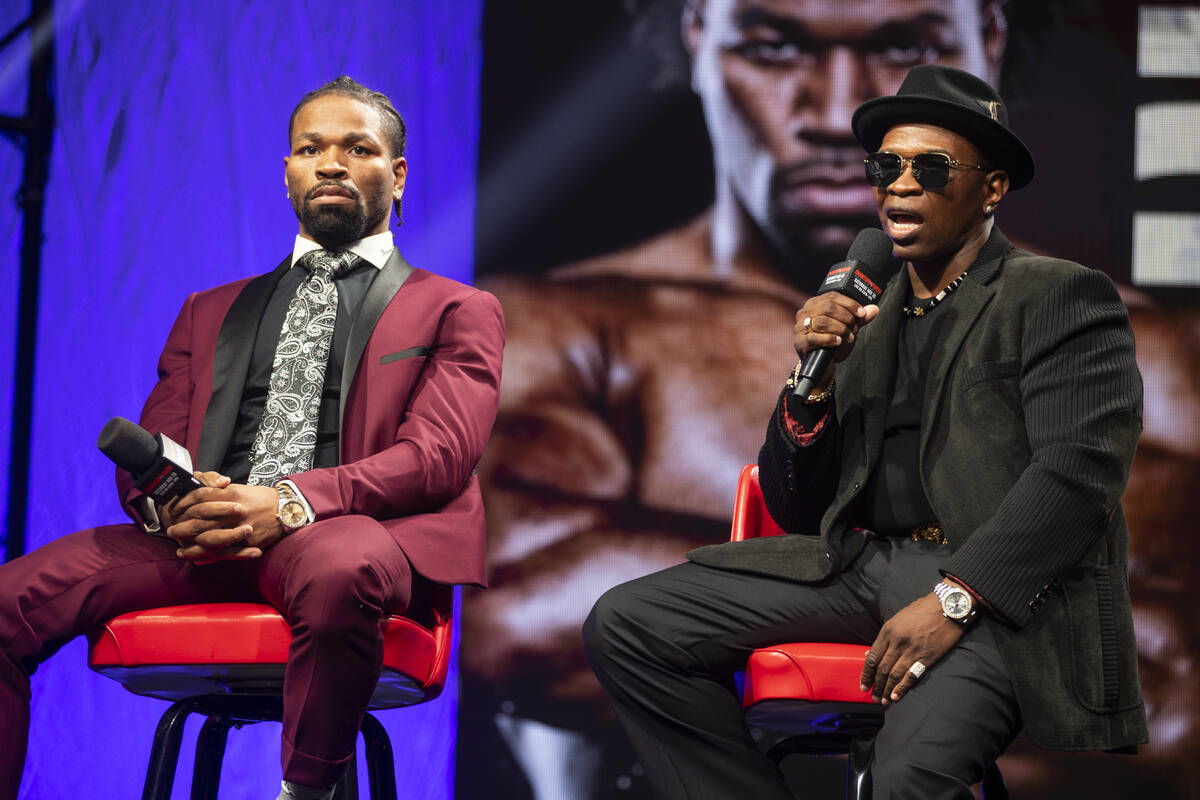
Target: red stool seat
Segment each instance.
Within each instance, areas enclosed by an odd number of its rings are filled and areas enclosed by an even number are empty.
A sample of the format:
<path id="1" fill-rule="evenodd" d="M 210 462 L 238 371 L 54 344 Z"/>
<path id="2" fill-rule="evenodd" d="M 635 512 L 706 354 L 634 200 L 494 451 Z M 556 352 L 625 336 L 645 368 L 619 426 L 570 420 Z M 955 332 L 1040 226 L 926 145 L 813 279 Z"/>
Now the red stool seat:
<path id="1" fill-rule="evenodd" d="M 813 643 L 788 643 L 760 649 L 753 652 L 747 663 L 742 701 L 749 724 L 775 731 L 794 733 L 823 732 L 850 734 L 850 728 L 872 732 L 882 725 L 884 707 L 873 703 L 869 692 L 860 692 L 859 681 L 868 646 L 859 644 Z"/>
<path id="2" fill-rule="evenodd" d="M 228 729 L 250 723 L 281 719 L 283 675 L 292 635 L 287 621 L 271 606 L 254 603 L 213 603 L 158 608 L 128 613 L 112 619 L 90 634 L 89 665 L 96 671 L 115 680 L 134 693 L 174 701 L 164 714 L 156 732 L 142 800 L 170 800 L 186 718 L 194 712 L 208 717 L 198 737 L 191 795 L 194 800 L 216 800 Z M 369 706 L 374 709 L 411 705 L 433 699 L 441 693 L 447 675 L 452 634 L 453 588 L 439 585 L 432 587 L 428 602 L 417 607 L 428 614 L 429 626 L 408 617 L 391 617 L 383 621 L 384 646 L 382 674 Z M 395 800 L 397 795 L 391 746 L 387 733 L 369 712 L 362 725 L 372 800 Z M 353 758 L 334 795 L 340 799 L 357 800 L 357 780 Z"/>
<path id="3" fill-rule="evenodd" d="M 790 699 L 809 701 L 871 702 L 869 692 L 860 691 L 859 682 L 868 646 L 859 644 L 813 643 L 791 643 L 762 648 L 753 653 L 747 665 L 748 681 L 743 701 L 746 708 L 765 700 Z"/>
<path id="4" fill-rule="evenodd" d="M 287 622 L 270 606 L 252 603 L 215 603 L 176 606 L 132 612 L 114 618 L 92 635 L 89 662 L 92 669 L 115 680 L 136 694 L 171 700 L 205 694 L 250 694 L 279 693 L 291 635 Z M 405 617 L 392 617 L 384 622 L 384 669 L 370 706 L 375 709 L 409 705 L 437 697 L 444 683 L 449 653 L 449 637 Z"/>

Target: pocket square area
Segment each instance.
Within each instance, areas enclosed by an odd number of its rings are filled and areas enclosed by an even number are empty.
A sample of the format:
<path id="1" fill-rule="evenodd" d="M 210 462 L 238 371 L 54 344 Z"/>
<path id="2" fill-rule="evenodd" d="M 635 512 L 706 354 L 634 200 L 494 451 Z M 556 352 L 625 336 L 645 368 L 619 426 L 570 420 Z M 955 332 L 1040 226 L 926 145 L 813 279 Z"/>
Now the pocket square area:
<path id="1" fill-rule="evenodd" d="M 381 356 L 380 361 L 381 365 L 385 365 L 393 362 L 411 357 L 428 355 L 433 348 L 429 346 L 418 346 L 399 351 Z"/>

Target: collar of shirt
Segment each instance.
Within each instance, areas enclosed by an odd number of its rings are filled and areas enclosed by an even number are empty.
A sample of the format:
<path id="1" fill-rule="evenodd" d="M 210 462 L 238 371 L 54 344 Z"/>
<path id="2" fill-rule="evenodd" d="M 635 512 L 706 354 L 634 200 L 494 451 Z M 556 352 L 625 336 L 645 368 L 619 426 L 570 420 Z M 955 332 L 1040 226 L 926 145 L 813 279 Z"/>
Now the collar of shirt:
<path id="1" fill-rule="evenodd" d="M 394 250 L 392 231 L 386 231 L 381 233 L 359 239 L 340 248 L 349 251 L 378 269 L 382 269 Z M 295 241 L 291 264 L 295 265 L 301 257 L 311 251 L 323 249 L 321 245 L 297 234 Z"/>

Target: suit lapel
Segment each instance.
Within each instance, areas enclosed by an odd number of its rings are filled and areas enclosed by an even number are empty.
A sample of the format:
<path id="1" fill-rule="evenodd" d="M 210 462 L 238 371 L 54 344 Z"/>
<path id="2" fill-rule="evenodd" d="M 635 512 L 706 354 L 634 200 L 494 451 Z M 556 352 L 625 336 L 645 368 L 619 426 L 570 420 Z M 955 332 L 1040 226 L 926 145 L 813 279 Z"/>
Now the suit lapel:
<path id="1" fill-rule="evenodd" d="M 413 267 L 402 257 L 397 249 L 393 249 L 390 257 L 373 281 L 354 319 L 344 356 L 340 385 L 338 431 L 342 430 L 344 408 L 359 364 L 368 341 L 382 314 L 413 271 Z"/>
<path id="2" fill-rule="evenodd" d="M 994 229 L 979 259 L 969 269 L 967 276 L 956 291 L 954 300 L 945 311 L 949 316 L 949 322 L 940 338 L 934 343 L 926 384 L 926 392 L 921 425 L 923 451 L 930 432 L 935 429 L 937 416 L 944 407 L 943 397 L 950 389 L 947 379 L 951 368 L 969 333 L 995 295 L 995 291 L 990 284 L 998 273 L 1004 257 L 1013 247 L 998 229 Z"/>
<path id="3" fill-rule="evenodd" d="M 213 387 L 203 422 L 196 460 L 197 470 L 218 470 L 225 455 L 235 425 L 259 323 L 274 288 L 291 263 L 291 254 L 275 270 L 254 279 L 245 286 L 234 301 L 225 316 L 218 337 L 213 366 Z"/>
<path id="4" fill-rule="evenodd" d="M 858 346 L 862 348 L 859 367 L 862 371 L 862 403 L 867 462 L 870 468 L 880 454 L 897 366 L 897 343 L 899 331 L 904 319 L 903 308 L 909 293 L 909 281 L 906 268 L 902 268 L 881 299 L 879 315 L 874 322 L 864 328 Z"/>

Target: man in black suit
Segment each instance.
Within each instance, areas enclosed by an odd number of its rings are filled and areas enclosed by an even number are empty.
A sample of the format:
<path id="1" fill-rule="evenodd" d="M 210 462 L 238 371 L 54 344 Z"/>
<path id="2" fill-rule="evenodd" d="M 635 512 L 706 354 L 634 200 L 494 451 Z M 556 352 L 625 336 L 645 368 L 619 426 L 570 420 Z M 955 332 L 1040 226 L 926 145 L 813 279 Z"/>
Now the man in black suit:
<path id="1" fill-rule="evenodd" d="M 617 587 L 600 599 L 584 628 L 589 657 L 657 792 L 666 798 L 791 797 L 777 771 L 750 740 L 730 680 L 753 648 L 783 641 L 838 641 L 870 644 L 861 681 L 889 710 L 875 746 L 874 796 L 971 797 L 969 787 L 1022 729 L 1037 746 L 1068 751 L 1131 748 L 1146 741 L 1126 574 L 1128 534 L 1120 504 L 1141 425 L 1141 385 L 1127 313 L 1111 281 L 1101 273 L 1013 248 L 992 217 L 1007 193 L 1033 179 L 1033 157 L 1007 126 L 1008 112 L 994 89 L 968 73 L 938 64 L 913 68 L 895 96 L 868 101 L 852 117 L 883 228 L 905 265 L 876 307 L 830 293 L 808 299 L 796 314 L 795 346 L 802 357 L 815 348 L 834 348 L 836 364 L 807 398 L 783 390 L 758 461 L 768 510 L 790 536 L 702 547 L 684 564 Z"/>

